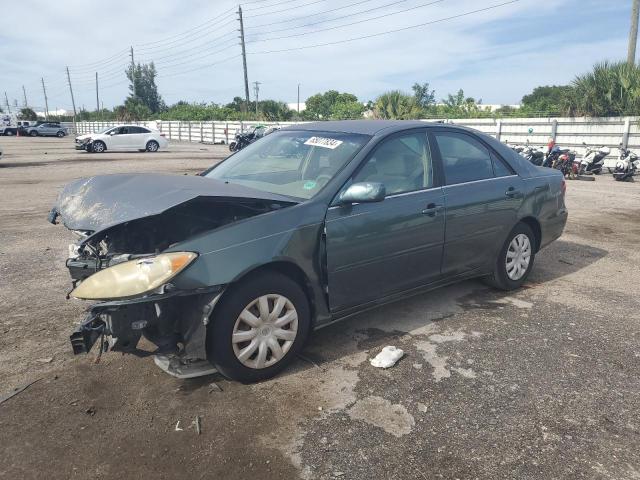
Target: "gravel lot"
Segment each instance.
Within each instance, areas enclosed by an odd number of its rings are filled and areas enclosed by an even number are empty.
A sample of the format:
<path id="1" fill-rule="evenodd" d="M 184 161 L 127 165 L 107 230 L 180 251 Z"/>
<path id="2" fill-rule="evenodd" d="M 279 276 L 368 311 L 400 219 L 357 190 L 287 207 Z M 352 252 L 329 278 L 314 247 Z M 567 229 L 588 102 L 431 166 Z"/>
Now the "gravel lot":
<path id="1" fill-rule="evenodd" d="M 182 382 L 163 373 L 150 360 L 108 353 L 96 364 L 94 355 L 73 357 L 67 337 L 83 313 L 83 303 L 64 299 L 70 285 L 64 262 L 71 236 L 63 227 L 50 225 L 45 218 L 61 186 L 78 177 L 117 172 L 170 172 L 192 175 L 227 155 L 225 147 L 172 143 L 169 152 L 94 155 L 73 151 L 72 139 L 0 138 L 5 156 L 0 164 L 0 396 L 35 379 L 40 381 L 0 405 L 0 478 L 354 478 L 510 478 L 529 479 L 572 478 L 640 479 L 640 312 L 638 298 L 640 277 L 640 183 L 618 184 L 605 175 L 592 182 L 569 182 L 567 198 L 571 216 L 563 237 L 539 254 L 527 287 L 505 296 L 473 280 L 387 306 L 318 331 L 295 366 L 272 381 L 246 386 L 214 376 Z M 393 369 L 379 371 L 367 362 L 386 344 L 403 348 L 407 354 Z M 198 436 L 192 423 L 197 415 L 202 418 L 202 433 Z"/>

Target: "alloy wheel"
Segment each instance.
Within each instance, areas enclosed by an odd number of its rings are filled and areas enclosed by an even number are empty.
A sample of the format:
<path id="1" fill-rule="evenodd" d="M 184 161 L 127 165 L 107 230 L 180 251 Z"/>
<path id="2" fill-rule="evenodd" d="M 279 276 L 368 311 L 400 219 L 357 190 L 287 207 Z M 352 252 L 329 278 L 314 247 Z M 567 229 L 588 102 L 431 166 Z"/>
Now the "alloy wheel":
<path id="1" fill-rule="evenodd" d="M 268 294 L 256 298 L 243 309 L 235 323 L 231 339 L 234 354 L 241 364 L 252 369 L 261 369 L 269 367 L 279 362 L 291 348 L 296 338 L 298 331 L 298 315 L 295 307 L 291 301 L 283 295 L 275 294 Z"/>
<path id="2" fill-rule="evenodd" d="M 524 276 L 528 269 L 531 258 L 531 243 L 528 236 L 522 233 L 515 236 L 510 243 L 506 253 L 506 271 L 509 278 L 514 281 L 520 280 Z"/>

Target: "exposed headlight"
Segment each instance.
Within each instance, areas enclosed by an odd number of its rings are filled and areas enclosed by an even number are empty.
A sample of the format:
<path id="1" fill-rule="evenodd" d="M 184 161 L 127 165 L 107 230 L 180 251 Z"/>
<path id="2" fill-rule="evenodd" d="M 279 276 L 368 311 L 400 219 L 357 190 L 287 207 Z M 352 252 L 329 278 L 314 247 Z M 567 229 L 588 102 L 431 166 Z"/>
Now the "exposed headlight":
<path id="1" fill-rule="evenodd" d="M 125 262 L 102 270 L 85 279 L 71 294 L 74 298 L 93 300 L 117 299 L 137 296 L 152 291 L 163 285 L 185 268 L 198 256 L 194 252 L 172 252 Z"/>

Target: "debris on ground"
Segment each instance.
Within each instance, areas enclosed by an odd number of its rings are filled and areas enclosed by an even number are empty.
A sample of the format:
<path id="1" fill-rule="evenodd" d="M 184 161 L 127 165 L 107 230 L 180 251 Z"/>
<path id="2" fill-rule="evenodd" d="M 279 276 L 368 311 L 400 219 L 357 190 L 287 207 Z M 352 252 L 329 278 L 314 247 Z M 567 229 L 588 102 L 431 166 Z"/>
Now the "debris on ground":
<path id="1" fill-rule="evenodd" d="M 404 351 L 394 346 L 385 346 L 382 350 L 377 356 L 370 360 L 371 365 L 377 368 L 384 368 L 384 369 L 392 367 L 404 356 Z"/>
<path id="2" fill-rule="evenodd" d="M 41 358 L 37 359 L 38 362 L 43 363 L 50 363 L 54 360 L 53 359 L 52 357 L 48 357 L 46 358 Z"/>
<path id="3" fill-rule="evenodd" d="M 96 410 L 94 406 L 91 406 L 85 410 L 85 413 L 91 416 L 94 416 L 96 412 Z"/>
<path id="4" fill-rule="evenodd" d="M 177 421 L 177 422 L 175 426 L 175 431 L 183 431 L 182 427 L 181 429 L 180 426 L 180 421 Z"/>
<path id="5" fill-rule="evenodd" d="M 223 389 L 220 385 L 215 382 L 211 382 L 213 383 L 209 384 L 209 393 L 216 392 L 222 392 L 223 390 Z"/>
<path id="6" fill-rule="evenodd" d="M 1 396 L 0 397 L 0 404 L 4 403 L 6 401 L 16 395 L 26 390 L 28 387 L 41 380 L 41 378 L 39 378 L 31 382 L 20 387 L 16 387 L 15 389 L 8 393 Z"/>
<path id="7" fill-rule="evenodd" d="M 201 433 L 201 421 L 200 416 L 196 416 L 194 422 L 193 421 L 195 428 L 196 432 L 199 436 Z"/>

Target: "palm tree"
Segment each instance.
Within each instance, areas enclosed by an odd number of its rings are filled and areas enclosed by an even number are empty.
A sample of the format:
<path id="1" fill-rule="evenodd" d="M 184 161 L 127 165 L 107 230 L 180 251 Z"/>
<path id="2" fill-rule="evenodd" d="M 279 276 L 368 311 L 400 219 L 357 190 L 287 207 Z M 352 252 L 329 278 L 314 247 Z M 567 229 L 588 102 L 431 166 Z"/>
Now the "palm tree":
<path id="1" fill-rule="evenodd" d="M 572 83 L 574 92 L 568 99 L 565 112 L 573 115 L 596 116 L 609 116 L 636 115 L 640 114 L 640 68 L 635 65 L 630 65 L 625 62 L 617 62 L 613 63 L 605 61 L 594 66 L 593 71 L 576 77 Z"/>
<path id="2" fill-rule="evenodd" d="M 416 119 L 420 118 L 422 111 L 414 96 L 406 94 L 399 90 L 393 90 L 380 95 L 376 100 L 374 110 L 374 117 L 381 119 Z"/>

